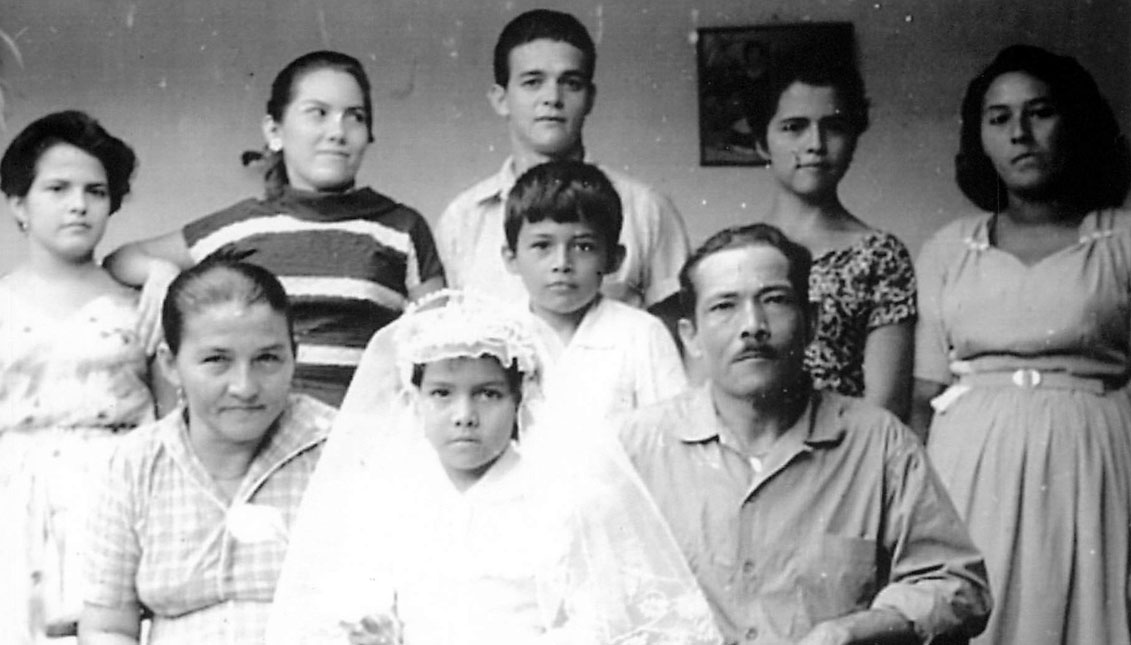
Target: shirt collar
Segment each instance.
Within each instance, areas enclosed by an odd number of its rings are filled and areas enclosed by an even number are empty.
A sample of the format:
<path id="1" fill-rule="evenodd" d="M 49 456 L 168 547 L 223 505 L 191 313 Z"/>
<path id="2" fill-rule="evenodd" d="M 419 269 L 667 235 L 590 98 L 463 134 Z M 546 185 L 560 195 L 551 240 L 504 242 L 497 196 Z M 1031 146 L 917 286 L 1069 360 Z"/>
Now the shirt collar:
<path id="1" fill-rule="evenodd" d="M 328 408 L 301 395 L 292 394 L 274 432 L 252 462 L 244 481 L 256 481 L 283 464 L 292 455 L 325 439 L 333 417 Z M 185 404 L 183 403 L 168 416 L 172 423 L 171 430 L 165 433 L 162 438 L 166 448 L 175 460 L 205 486 L 212 486 L 212 480 L 204 466 L 193 450 L 189 439 Z"/>
<path id="2" fill-rule="evenodd" d="M 847 430 L 843 417 L 848 402 L 837 397 L 829 397 L 814 389 L 804 411 L 795 423 L 782 436 L 782 440 L 803 443 L 810 448 L 830 447 L 841 443 Z M 709 382 L 693 391 L 689 405 L 689 424 L 679 430 L 679 438 L 686 443 L 700 443 L 719 439 L 727 431 L 715 410 L 711 392 L 711 386 Z"/>
<path id="3" fill-rule="evenodd" d="M 508 155 L 499 171 L 474 187 L 472 197 L 477 204 L 491 201 L 503 201 L 517 180 L 514 170 L 514 157 Z"/>
<path id="4" fill-rule="evenodd" d="M 516 182 L 517 178 L 514 167 L 514 159 L 513 154 L 505 159 L 499 171 L 473 188 L 472 197 L 476 203 L 483 203 L 491 201 L 504 201 Z M 586 150 L 583 157 L 584 163 L 595 164 Z"/>
<path id="5" fill-rule="evenodd" d="M 314 400 L 302 395 L 292 394 L 275 430 L 253 461 L 249 473 L 256 479 L 278 467 L 296 453 L 325 439 L 328 434 L 333 415 L 329 413 Z"/>
<path id="6" fill-rule="evenodd" d="M 712 397 L 710 381 L 709 382 L 693 390 L 688 405 L 688 424 L 679 429 L 679 438 L 686 443 L 700 443 L 718 439 L 722 432 L 723 428 L 715 409 Z"/>

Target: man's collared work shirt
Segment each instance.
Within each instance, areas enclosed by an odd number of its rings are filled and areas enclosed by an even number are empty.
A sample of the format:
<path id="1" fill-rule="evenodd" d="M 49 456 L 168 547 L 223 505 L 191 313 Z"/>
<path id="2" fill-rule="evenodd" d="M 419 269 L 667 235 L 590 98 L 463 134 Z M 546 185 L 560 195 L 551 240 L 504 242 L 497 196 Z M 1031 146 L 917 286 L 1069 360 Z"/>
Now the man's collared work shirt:
<path id="1" fill-rule="evenodd" d="M 891 609 L 908 620 L 923 641 L 940 636 L 969 636 L 982 630 L 988 617 L 990 601 L 983 562 L 915 437 L 892 415 L 859 401 L 831 393 L 814 393 L 804 415 L 779 438 L 763 460 L 748 459 L 716 414 L 709 385 L 635 414 L 621 435 L 627 451 L 672 528 L 716 614 L 727 643 L 793 643 L 822 621 L 873 608 Z"/>

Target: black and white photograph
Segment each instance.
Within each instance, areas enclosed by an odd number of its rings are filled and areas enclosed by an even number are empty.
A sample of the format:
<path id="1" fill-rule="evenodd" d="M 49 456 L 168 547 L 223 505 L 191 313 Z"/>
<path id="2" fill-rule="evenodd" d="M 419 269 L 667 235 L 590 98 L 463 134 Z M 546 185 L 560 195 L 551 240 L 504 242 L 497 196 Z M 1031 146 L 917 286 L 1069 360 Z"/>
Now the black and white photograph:
<path id="1" fill-rule="evenodd" d="M 87 0 L 0 0 L 0 645 L 1131 645 L 1131 4 L 1124 0 L 687 0 Z"/>

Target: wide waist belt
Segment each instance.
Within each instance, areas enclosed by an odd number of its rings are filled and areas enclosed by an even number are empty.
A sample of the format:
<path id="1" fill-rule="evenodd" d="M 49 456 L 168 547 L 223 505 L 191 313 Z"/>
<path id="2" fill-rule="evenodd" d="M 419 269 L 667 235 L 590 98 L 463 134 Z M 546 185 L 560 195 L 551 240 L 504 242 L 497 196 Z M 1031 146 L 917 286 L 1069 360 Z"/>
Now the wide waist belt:
<path id="1" fill-rule="evenodd" d="M 1032 369 L 1019 369 L 1012 371 L 974 372 L 959 375 L 957 381 L 938 396 L 931 400 L 931 405 L 937 413 L 942 413 L 962 395 L 974 388 L 983 387 L 1014 387 L 1024 389 L 1053 389 L 1082 391 L 1102 395 L 1109 389 L 1104 380 L 1097 378 L 1089 378 L 1058 371 L 1043 371 Z"/>
<path id="2" fill-rule="evenodd" d="M 1060 371 L 1041 371 L 1034 369 L 1019 369 L 1012 371 L 977 372 L 959 375 L 958 384 L 973 387 L 997 387 L 1012 386 L 1025 389 L 1038 389 L 1042 388 L 1076 390 L 1081 390 L 1097 394 L 1104 394 L 1108 388 L 1102 379 L 1084 377 Z"/>

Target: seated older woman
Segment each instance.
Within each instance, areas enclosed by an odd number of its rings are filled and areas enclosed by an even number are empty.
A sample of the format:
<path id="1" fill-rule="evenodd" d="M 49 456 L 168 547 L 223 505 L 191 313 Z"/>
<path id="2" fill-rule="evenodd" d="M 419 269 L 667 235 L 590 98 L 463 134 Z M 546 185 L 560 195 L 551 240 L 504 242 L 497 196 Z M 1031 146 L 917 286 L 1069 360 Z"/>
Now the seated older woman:
<path id="1" fill-rule="evenodd" d="M 263 268 L 220 256 L 185 271 L 171 285 L 162 310 L 166 343 L 158 353 L 173 382 L 180 388 L 184 405 L 158 422 L 135 431 L 117 450 L 100 503 L 92 512 L 88 594 L 79 627 L 80 643 L 139 643 L 143 611 L 153 616 L 148 642 L 153 645 L 184 643 L 259 643 L 287 545 L 289 528 L 332 420 L 333 409 L 307 396 L 290 394 L 295 358 L 288 301 L 280 283 Z"/>

